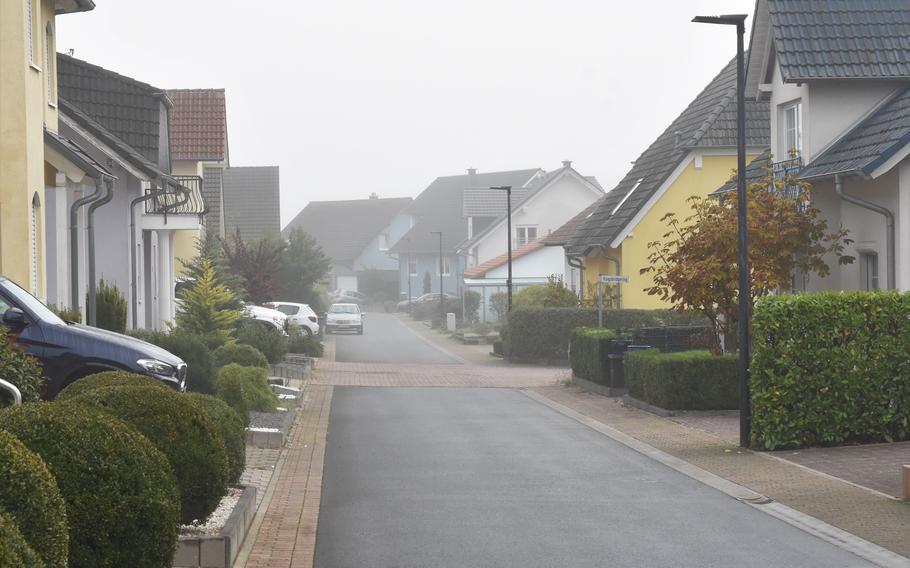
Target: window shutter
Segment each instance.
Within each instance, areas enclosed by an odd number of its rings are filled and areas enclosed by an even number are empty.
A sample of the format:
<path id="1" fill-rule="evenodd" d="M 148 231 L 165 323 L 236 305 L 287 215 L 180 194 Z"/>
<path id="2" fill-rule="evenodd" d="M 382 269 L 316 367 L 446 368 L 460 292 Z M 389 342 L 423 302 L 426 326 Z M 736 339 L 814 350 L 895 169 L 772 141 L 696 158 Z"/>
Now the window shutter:
<path id="1" fill-rule="evenodd" d="M 27 7 L 27 41 L 29 60 L 30 64 L 35 62 L 34 45 L 33 33 L 34 27 L 34 23 L 33 4 L 35 0 L 25 0 Z"/>
<path id="2" fill-rule="evenodd" d="M 45 31 L 45 72 L 47 84 L 47 99 L 48 103 L 54 103 L 55 101 L 53 88 L 54 84 L 54 76 L 55 72 L 52 64 L 54 56 L 53 45 L 53 31 L 49 23 Z"/>

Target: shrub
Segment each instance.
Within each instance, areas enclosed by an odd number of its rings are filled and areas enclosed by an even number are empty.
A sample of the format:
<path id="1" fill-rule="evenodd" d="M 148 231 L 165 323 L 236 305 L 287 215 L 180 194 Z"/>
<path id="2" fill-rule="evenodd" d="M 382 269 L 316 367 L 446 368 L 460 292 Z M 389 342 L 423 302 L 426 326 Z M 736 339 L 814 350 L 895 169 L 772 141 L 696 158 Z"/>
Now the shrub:
<path id="1" fill-rule="evenodd" d="M 250 411 L 272 412 L 276 410 L 278 402 L 277 397 L 268 384 L 267 374 L 265 370 L 257 367 L 245 367 L 235 364 L 228 364 L 219 371 L 216 387 L 217 396 L 223 400 L 242 416 L 246 423 Z"/>
<path id="2" fill-rule="evenodd" d="M 287 352 L 287 341 L 284 335 L 274 329 L 268 329 L 263 325 L 251 320 L 246 320 L 241 323 L 237 332 L 237 343 L 249 345 L 257 349 L 265 355 L 269 363 L 279 363 Z"/>
<path id="3" fill-rule="evenodd" d="M 226 342 L 231 336 L 234 325 L 240 318 L 241 312 L 236 309 L 237 299 L 236 295 L 222 283 L 212 259 L 203 259 L 194 283 L 190 286 L 181 290 L 178 299 L 181 309 L 176 316 L 177 325 L 182 330 L 204 336 L 216 336 Z"/>
<path id="4" fill-rule="evenodd" d="M 510 359 L 520 361 L 546 360 L 551 361 L 567 361 L 569 343 L 574 329 L 581 327 L 596 327 L 598 323 L 598 310 L 585 308 L 531 308 L 515 310 L 509 314 L 502 332 L 504 355 Z M 693 316 L 669 310 L 612 309 L 604 311 L 604 328 L 629 330 L 643 327 L 697 321 L 700 316 Z"/>
<path id="5" fill-rule="evenodd" d="M 239 481 L 245 466 L 246 436 L 246 422 L 235 410 L 222 400 L 213 396 L 200 393 L 192 393 L 185 395 L 202 407 L 219 431 L 227 453 L 228 483 L 235 484 Z"/>
<path id="6" fill-rule="evenodd" d="M 96 407 L 122 420 L 146 437 L 168 458 L 180 488 L 181 522 L 185 524 L 206 519 L 217 506 L 226 491 L 227 483 L 227 460 L 226 451 L 217 427 L 204 411 L 189 399 L 173 391 L 147 386 L 100 387 L 84 393 L 70 402 Z"/>
<path id="7" fill-rule="evenodd" d="M 9 431 L 31 450 L 40 456 L 54 476 L 65 503 L 69 527 L 69 568 L 119 568 L 125 566 L 141 568 L 161 568 L 170 565 L 175 550 L 179 525 L 179 491 L 166 457 L 146 438 L 117 419 L 92 409 L 68 403 L 22 404 L 0 412 L 0 427 Z"/>
<path id="8" fill-rule="evenodd" d="M 130 332 L 133 336 L 158 346 L 182 359 L 187 365 L 186 383 L 188 390 L 206 393 L 213 393 L 216 370 L 213 357 L 211 351 L 207 345 L 207 338 L 198 334 L 179 329 L 173 329 L 170 334 L 158 331 L 152 332 Z"/>
<path id="9" fill-rule="evenodd" d="M 55 479 L 39 456 L 31 451 L 11 433 L 0 428 L 0 511 L 9 511 L 26 542 L 42 559 L 48 568 L 66 568 L 68 553 L 68 531 L 65 504 L 59 492 Z"/>
<path id="10" fill-rule="evenodd" d="M 16 346 L 6 334 L 5 329 L 0 328 L 0 377 L 16 386 L 20 391 L 23 402 L 32 402 L 40 400 L 41 388 L 46 379 L 37 360 Z M 0 407 L 7 405 L 12 402 L 12 397 L 4 390 L 0 390 Z"/>
<path id="11" fill-rule="evenodd" d="M 251 345 L 236 343 L 229 343 L 220 347 L 214 351 L 213 356 L 215 367 L 219 369 L 227 364 L 234 363 L 245 366 L 268 368 L 268 361 L 263 353 Z"/>
<path id="12" fill-rule="evenodd" d="M 610 340 L 617 339 L 619 335 L 614 330 L 584 327 L 575 329 L 571 340 L 570 363 L 574 375 L 595 382 L 603 384 L 610 372 L 610 365 L 607 355 L 607 347 Z"/>
<path id="13" fill-rule="evenodd" d="M 752 443 L 768 449 L 809 445 L 828 445 L 859 441 L 896 441 L 910 438 L 910 302 L 910 293 L 882 292 L 854 292 L 790 295 L 764 298 L 757 304 L 754 317 L 754 357 L 751 364 Z"/>
<path id="14" fill-rule="evenodd" d="M 59 317 L 65 321 L 79 323 L 82 321 L 82 315 L 79 307 L 68 308 L 55 305 L 49 303 L 47 307 Z"/>
<path id="15" fill-rule="evenodd" d="M 316 338 L 301 335 L 291 336 L 288 340 L 288 352 L 296 354 L 302 354 L 313 357 L 322 357 L 324 351 L 323 344 Z"/>
<path id="16" fill-rule="evenodd" d="M 42 559 L 29 545 L 19 530 L 13 518 L 10 514 L 0 511 L 0 566 L 7 567 L 42 568 L 47 566 Z"/>
<path id="17" fill-rule="evenodd" d="M 123 371 L 106 371 L 87 376 L 77 380 L 65 387 L 57 396 L 57 401 L 68 400 L 94 389 L 112 386 L 150 386 L 169 389 L 163 382 L 140 374 Z"/>
<path id="18" fill-rule="evenodd" d="M 411 314 L 412 318 L 421 321 L 427 321 L 440 322 L 441 318 L 439 302 L 437 297 L 437 300 L 422 303 L 412 307 Z M 446 298 L 443 302 L 443 310 L 447 313 L 455 313 L 457 321 L 462 319 L 462 303 L 460 299 Z"/>
<path id="19" fill-rule="evenodd" d="M 578 298 L 574 291 L 565 287 L 564 283 L 558 278 L 549 277 L 547 285 L 533 285 L 522 289 L 513 296 L 513 308 L 560 307 L 567 308 L 576 307 L 578 303 Z"/>
<path id="20" fill-rule="evenodd" d="M 463 295 L 465 319 L 472 323 L 476 321 L 478 316 L 478 312 L 482 298 L 481 293 L 470 290 L 466 290 Z"/>
<path id="21" fill-rule="evenodd" d="M 127 302 L 115 284 L 108 283 L 102 278 L 96 291 L 96 326 L 103 329 L 120 333 L 124 333 L 126 329 L 127 313 Z M 88 305 L 88 299 L 85 304 Z"/>
<path id="22" fill-rule="evenodd" d="M 630 394 L 638 399 L 668 410 L 714 410 L 737 409 L 739 405 L 739 388 L 738 355 L 713 356 L 706 350 L 698 350 L 669 353 L 661 353 L 656 348 L 640 351 L 628 351 L 624 357 L 625 382 Z"/>

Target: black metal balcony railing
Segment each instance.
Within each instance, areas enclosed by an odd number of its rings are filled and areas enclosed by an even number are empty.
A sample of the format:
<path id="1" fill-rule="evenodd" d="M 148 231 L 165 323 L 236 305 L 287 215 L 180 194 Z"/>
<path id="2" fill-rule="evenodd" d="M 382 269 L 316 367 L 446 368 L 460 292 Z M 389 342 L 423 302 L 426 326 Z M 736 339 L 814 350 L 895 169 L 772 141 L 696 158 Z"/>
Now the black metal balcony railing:
<path id="1" fill-rule="evenodd" d="M 180 184 L 177 188 L 171 187 L 165 192 L 145 202 L 145 214 L 180 215 L 203 215 L 208 211 L 202 192 L 202 178 L 198 176 L 174 176 L 175 180 Z M 149 189 L 147 194 L 157 191 Z"/>
<path id="2" fill-rule="evenodd" d="M 803 187 L 795 183 L 791 183 L 790 176 L 795 176 L 803 166 L 803 162 L 801 156 L 797 156 L 790 159 L 772 163 L 771 166 L 771 176 L 775 187 L 775 191 L 779 193 L 783 196 L 790 199 L 797 199 L 803 191 Z"/>

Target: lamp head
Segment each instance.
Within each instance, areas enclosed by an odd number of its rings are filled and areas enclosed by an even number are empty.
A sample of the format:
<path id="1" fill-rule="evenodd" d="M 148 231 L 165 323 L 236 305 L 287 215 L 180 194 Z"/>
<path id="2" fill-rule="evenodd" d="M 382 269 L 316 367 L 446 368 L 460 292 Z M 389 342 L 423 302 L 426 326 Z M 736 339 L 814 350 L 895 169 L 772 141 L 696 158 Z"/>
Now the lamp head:
<path id="1" fill-rule="evenodd" d="M 697 16 L 693 18 L 692 22 L 697 23 L 720 24 L 723 25 L 743 25 L 747 17 L 747 14 L 727 14 L 729 15 L 709 16 Z"/>

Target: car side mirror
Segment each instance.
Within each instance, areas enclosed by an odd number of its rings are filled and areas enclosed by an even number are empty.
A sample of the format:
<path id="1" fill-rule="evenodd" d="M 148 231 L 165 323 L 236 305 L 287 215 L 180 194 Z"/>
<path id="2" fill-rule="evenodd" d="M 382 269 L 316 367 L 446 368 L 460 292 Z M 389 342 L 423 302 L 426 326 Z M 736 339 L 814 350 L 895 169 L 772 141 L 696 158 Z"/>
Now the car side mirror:
<path id="1" fill-rule="evenodd" d="M 25 313 L 20 308 L 14 307 L 9 307 L 3 315 L 3 324 L 11 329 L 18 330 L 27 326 L 27 321 Z"/>

